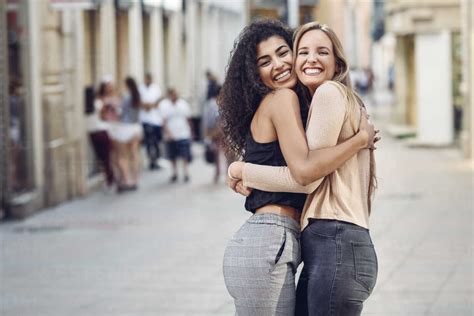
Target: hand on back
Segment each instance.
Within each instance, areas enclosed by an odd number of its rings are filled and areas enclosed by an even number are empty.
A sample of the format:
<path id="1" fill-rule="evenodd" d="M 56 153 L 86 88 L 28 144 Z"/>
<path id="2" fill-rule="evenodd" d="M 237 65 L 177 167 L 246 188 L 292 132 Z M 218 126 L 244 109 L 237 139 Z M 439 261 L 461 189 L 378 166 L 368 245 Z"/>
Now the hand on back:
<path id="1" fill-rule="evenodd" d="M 359 129 L 362 133 L 363 132 L 367 133 L 367 144 L 366 148 L 369 149 L 374 150 L 376 149 L 375 144 L 377 142 L 382 138 L 376 136 L 378 135 L 379 131 L 380 130 L 376 130 L 374 125 L 369 119 L 370 116 L 368 115 L 366 110 L 365 107 L 361 107 L 361 115 Z"/>

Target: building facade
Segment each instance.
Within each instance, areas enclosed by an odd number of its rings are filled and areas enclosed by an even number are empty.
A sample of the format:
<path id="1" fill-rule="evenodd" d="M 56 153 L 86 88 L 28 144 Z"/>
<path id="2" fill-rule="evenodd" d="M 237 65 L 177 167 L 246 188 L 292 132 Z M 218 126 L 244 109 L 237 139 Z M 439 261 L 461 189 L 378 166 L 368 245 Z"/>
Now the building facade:
<path id="1" fill-rule="evenodd" d="M 394 118 L 394 122 L 414 127 L 416 131 L 416 144 L 435 146 L 442 146 L 454 144 L 462 128 L 461 121 L 462 112 L 466 109 L 461 90 L 462 78 L 462 72 L 461 9 L 459 0 L 425 0 L 416 2 L 392 0 L 386 2 L 387 30 L 396 37 L 395 58 L 395 88 L 396 100 Z"/>
<path id="2" fill-rule="evenodd" d="M 191 103 L 194 116 L 199 117 L 205 88 L 205 70 L 210 69 L 222 80 L 233 41 L 246 22 L 245 1 L 226 2 L 207 0 L 161 1 L 153 0 L 0 0 L 0 25 L 1 43 L 7 45 L 0 58 L 2 108 L 0 112 L 2 147 L 2 157 L 0 162 L 1 190 L 1 213 L 14 217 L 23 217 L 39 210 L 88 193 L 97 182 L 95 163 L 85 126 L 85 90 L 89 87 L 96 87 L 104 76 L 112 77 L 121 90 L 124 77 L 131 75 L 141 84 L 145 72 L 150 72 L 163 91 L 172 86 Z"/>
<path id="3" fill-rule="evenodd" d="M 474 140 L 473 136 L 474 116 L 474 59 L 474 5 L 472 1 L 468 0 L 462 0 L 461 6 L 462 22 L 462 58 L 463 80 L 461 85 L 461 89 L 464 100 L 464 112 L 461 131 L 460 135 L 461 147 L 463 151 L 464 157 L 471 159 L 471 162 L 474 158 Z"/>

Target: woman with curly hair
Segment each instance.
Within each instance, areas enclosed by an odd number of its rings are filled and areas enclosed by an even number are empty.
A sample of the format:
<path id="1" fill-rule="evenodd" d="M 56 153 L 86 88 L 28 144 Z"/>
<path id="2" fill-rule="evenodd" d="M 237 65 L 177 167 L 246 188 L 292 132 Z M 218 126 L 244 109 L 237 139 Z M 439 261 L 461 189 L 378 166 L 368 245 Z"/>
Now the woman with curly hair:
<path id="1" fill-rule="evenodd" d="M 293 70 L 293 61 L 291 31 L 278 21 L 259 21 L 247 26 L 241 33 L 234 46 L 219 100 L 223 132 L 228 151 L 242 158 L 247 162 L 272 166 L 288 166 L 292 173 L 299 181 L 308 183 L 329 174 L 362 149 L 372 145 L 374 130 L 365 120 L 361 119 L 361 132 L 336 147 L 309 152 L 302 121 L 300 108 L 297 94 L 291 89 L 295 87 L 296 79 Z M 226 286 L 235 303 L 237 315 L 293 315 L 295 310 L 295 272 L 300 261 L 299 234 L 299 221 L 306 195 L 302 194 L 269 192 L 254 190 L 246 199 L 245 208 L 253 214 L 231 239 L 225 251 L 223 269 Z"/>
<path id="2" fill-rule="evenodd" d="M 360 151 L 331 174 L 305 186 L 297 177 L 293 177 L 291 168 L 260 166 L 250 164 L 234 163 L 230 169 L 232 174 L 240 178 L 243 170 L 244 185 L 262 190 L 273 192 L 309 193 L 301 218 L 301 243 L 304 266 L 298 283 L 296 315 L 360 315 L 365 300 L 369 297 L 376 283 L 378 266 L 376 255 L 369 232 L 369 216 L 371 212 L 371 200 L 375 187 L 375 162 L 372 150 L 366 149 Z M 341 44 L 335 33 L 328 26 L 313 22 L 302 26 L 294 35 L 295 70 L 307 96 L 312 98 L 306 135 L 310 149 L 326 148 L 342 142 L 354 136 L 357 132 L 358 121 L 364 116 L 363 103 L 351 87 L 348 64 Z"/>

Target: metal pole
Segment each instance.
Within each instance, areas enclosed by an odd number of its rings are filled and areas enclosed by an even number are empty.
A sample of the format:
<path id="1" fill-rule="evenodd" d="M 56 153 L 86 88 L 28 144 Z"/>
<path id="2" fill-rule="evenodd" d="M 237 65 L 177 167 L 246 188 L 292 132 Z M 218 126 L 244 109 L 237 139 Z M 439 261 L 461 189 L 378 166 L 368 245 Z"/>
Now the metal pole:
<path id="1" fill-rule="evenodd" d="M 8 135 L 9 127 L 9 118 L 8 87 L 8 49 L 7 44 L 8 38 L 7 34 L 6 9 L 6 0 L 0 0 L 0 219 L 8 212 L 9 190 L 10 186 L 9 181 L 9 159 L 10 155 L 8 149 L 9 139 Z"/>

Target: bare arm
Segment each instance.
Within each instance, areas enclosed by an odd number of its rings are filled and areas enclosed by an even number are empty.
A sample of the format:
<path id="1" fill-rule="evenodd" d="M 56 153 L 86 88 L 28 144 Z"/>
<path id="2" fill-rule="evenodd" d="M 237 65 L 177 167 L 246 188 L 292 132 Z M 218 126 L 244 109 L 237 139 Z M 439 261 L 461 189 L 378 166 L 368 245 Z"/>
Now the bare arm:
<path id="1" fill-rule="evenodd" d="M 319 91 L 319 96 L 313 100 L 306 135 L 308 139 L 310 149 L 315 149 L 323 147 L 333 146 L 337 143 L 340 131 L 346 115 L 345 101 L 335 86 L 327 85 L 323 89 Z M 302 185 L 296 181 L 287 167 L 272 167 L 239 162 L 234 162 L 229 168 L 230 175 L 237 179 L 243 179 L 243 183 L 240 187 L 249 187 L 272 192 L 289 192 L 310 193 L 314 191 L 322 181 L 322 178 L 318 179 L 305 185 Z M 361 118 L 360 129 L 366 130 L 374 129 L 368 122 L 364 112 Z M 341 145 L 325 149 L 337 148 Z M 243 190 L 235 190 L 243 194 Z M 372 141 L 369 146 L 373 146 Z"/>
<path id="2" fill-rule="evenodd" d="M 306 139 L 300 117 L 298 98 L 292 90 L 284 89 L 277 92 L 265 101 L 270 102 L 274 102 L 274 106 L 269 107 L 271 120 L 275 128 L 282 152 L 292 176 L 300 185 L 306 185 L 318 179 L 322 178 L 335 170 L 360 150 L 367 147 L 369 142 L 369 136 L 367 131 L 361 131 L 353 137 L 345 142 L 336 146 L 329 148 L 322 148 L 310 151 Z M 311 121 L 311 116 L 307 126 L 314 125 Z"/>

